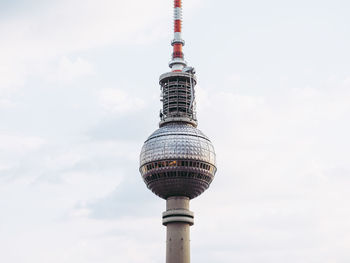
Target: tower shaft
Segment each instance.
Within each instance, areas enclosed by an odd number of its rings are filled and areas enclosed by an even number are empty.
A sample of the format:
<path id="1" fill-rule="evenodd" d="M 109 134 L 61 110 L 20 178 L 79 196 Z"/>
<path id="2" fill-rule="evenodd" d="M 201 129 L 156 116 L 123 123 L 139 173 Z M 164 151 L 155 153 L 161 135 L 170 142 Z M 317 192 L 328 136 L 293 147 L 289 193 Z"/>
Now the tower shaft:
<path id="1" fill-rule="evenodd" d="M 179 197 L 169 197 L 167 200 L 167 210 L 163 214 L 163 225 L 167 226 L 166 247 L 166 263 L 190 263 L 190 226 L 193 225 L 193 213 L 189 209 L 189 197 L 177 196 Z"/>

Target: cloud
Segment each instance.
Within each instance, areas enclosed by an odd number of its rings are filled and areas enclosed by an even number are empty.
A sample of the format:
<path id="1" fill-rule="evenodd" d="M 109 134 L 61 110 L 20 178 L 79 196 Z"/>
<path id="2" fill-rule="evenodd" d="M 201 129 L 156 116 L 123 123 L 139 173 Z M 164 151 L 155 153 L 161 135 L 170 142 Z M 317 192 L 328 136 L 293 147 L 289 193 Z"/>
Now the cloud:
<path id="1" fill-rule="evenodd" d="M 15 15 L 2 21 L 0 25 L 0 32 L 4 33 L 8 36 L 2 43 L 3 53 L 8 52 L 7 57 L 16 52 L 19 58 L 31 58 L 35 59 L 46 58 L 63 54 L 69 52 L 87 49 L 108 44 L 135 43 L 134 37 L 154 23 L 165 17 L 160 11 L 160 16 L 148 16 L 152 11 L 155 12 L 152 6 L 157 6 L 159 10 L 166 8 L 166 4 L 159 0 L 152 0 L 148 3 L 141 1 L 120 2 L 105 0 L 97 4 L 93 1 L 86 1 L 75 0 L 71 1 L 65 1 L 53 2 L 46 4 L 37 5 L 34 12 Z M 132 8 L 135 4 L 139 8 Z"/>
<path id="2" fill-rule="evenodd" d="M 129 177 L 126 177 L 116 189 L 106 196 L 97 200 L 91 201 L 83 206 L 79 205 L 75 208 L 79 211 L 86 209 L 90 212 L 89 217 L 102 220 L 110 219 L 108 220 L 119 220 L 117 219 L 133 216 L 149 216 L 151 211 L 157 211 L 157 209 L 162 202 L 150 192 L 147 192 L 147 188 L 135 169 L 135 174 Z"/>
<path id="3" fill-rule="evenodd" d="M 10 151 L 26 153 L 26 152 L 37 149 L 45 143 L 45 141 L 43 138 L 32 136 L 26 136 L 10 134 L 9 134 L 4 133 L 0 134 L 0 149 L 4 151 Z"/>
<path id="4" fill-rule="evenodd" d="M 142 99 L 127 93 L 123 90 L 119 89 L 106 88 L 106 89 L 101 90 L 99 97 L 100 105 L 108 112 L 118 114 L 122 114 L 135 112 L 139 111 L 145 107 L 145 101 Z"/>
<path id="5" fill-rule="evenodd" d="M 64 56 L 59 60 L 56 71 L 51 73 L 49 72 L 47 73 L 49 80 L 52 81 L 62 80 L 64 81 L 71 80 L 74 78 L 94 74 L 94 69 L 92 64 L 86 60 L 82 58 L 78 57 L 77 59 L 73 60 L 70 59 L 65 56 Z"/>
<path id="6" fill-rule="evenodd" d="M 350 214 L 346 204 L 350 197 L 349 192 L 342 186 L 350 184 L 348 165 L 348 152 L 349 142 L 344 139 L 344 133 L 349 132 L 350 127 L 347 121 L 350 110 L 349 105 L 349 90 L 346 80 L 337 78 L 323 87 L 312 86 L 285 89 L 283 94 L 273 97 L 266 95 L 245 95 L 238 91 L 219 91 L 201 87 L 198 91 L 201 129 L 214 141 L 218 159 L 218 172 L 210 190 L 192 204 L 198 215 L 197 230 L 192 235 L 195 253 L 193 257 L 197 257 L 201 262 L 211 262 L 217 260 L 224 262 L 254 262 L 258 260 L 262 262 L 280 261 L 289 262 L 313 262 L 313 258 L 323 262 L 345 262 L 348 257 L 346 250 L 349 241 L 347 235 L 350 230 L 346 221 Z M 210 239 L 225 241 L 214 247 L 207 242 L 203 232 L 210 233 Z M 208 251 L 205 257 L 201 255 L 202 249 Z"/>
<path id="7" fill-rule="evenodd" d="M 130 1 L 126 2 L 105 0 L 101 2 L 73 0 L 74 1 L 56 1 L 48 3 L 33 3 L 34 7 L 30 12 L 20 11 L 0 21 L 0 34 L 4 36 L 0 44 L 0 97 L 2 89 L 14 93 L 16 88 L 22 87 L 32 75 L 47 77 L 48 72 L 55 72 L 55 62 L 58 62 L 58 78 L 69 79 L 73 76 L 92 72 L 92 66 L 81 57 L 74 61 L 67 58 L 73 53 L 85 51 L 94 48 L 111 45 L 140 44 L 149 43 L 163 36 L 160 32 L 166 32 L 164 23 L 158 23 L 165 18 L 166 12 L 158 12 L 167 8 L 166 2 L 158 0 L 153 0 L 149 2 L 139 1 Z M 151 16 L 152 12 L 157 12 L 158 16 Z M 157 5 L 157 11 L 152 7 Z"/>

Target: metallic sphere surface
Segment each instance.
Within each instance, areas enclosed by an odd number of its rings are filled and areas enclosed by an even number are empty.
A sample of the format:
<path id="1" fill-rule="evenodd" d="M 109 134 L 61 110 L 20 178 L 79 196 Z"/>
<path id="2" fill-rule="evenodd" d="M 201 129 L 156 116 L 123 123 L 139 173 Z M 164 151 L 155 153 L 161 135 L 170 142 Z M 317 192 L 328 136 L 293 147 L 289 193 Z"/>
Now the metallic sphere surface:
<path id="1" fill-rule="evenodd" d="M 156 130 L 145 142 L 142 148 L 140 156 L 140 172 L 145 182 L 149 189 L 159 196 L 165 199 L 171 196 L 186 196 L 192 199 L 199 195 L 207 189 L 214 177 L 216 170 L 216 158 L 214 148 L 209 139 L 198 129 L 189 124 L 177 123 L 169 123 Z"/>

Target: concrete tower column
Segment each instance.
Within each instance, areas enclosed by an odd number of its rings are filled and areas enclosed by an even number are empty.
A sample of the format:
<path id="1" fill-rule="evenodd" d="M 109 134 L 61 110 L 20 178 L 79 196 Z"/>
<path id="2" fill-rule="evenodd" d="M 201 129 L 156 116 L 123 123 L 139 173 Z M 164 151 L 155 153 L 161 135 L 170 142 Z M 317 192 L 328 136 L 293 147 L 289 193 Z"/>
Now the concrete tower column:
<path id="1" fill-rule="evenodd" d="M 163 225 L 167 226 L 166 247 L 166 263 L 190 263 L 190 226 L 194 224 L 194 219 L 193 212 L 189 211 L 189 198 L 180 196 L 178 197 L 171 197 L 167 198 L 166 206 L 166 210 L 163 214 Z"/>

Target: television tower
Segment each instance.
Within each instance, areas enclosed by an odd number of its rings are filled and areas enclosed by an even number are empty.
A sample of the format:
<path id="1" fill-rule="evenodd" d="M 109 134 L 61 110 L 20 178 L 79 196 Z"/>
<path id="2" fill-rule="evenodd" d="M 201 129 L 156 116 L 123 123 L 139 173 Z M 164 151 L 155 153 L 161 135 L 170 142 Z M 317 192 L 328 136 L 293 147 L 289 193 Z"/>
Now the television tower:
<path id="1" fill-rule="evenodd" d="M 185 43 L 181 36 L 182 18 L 182 0 L 174 0 L 174 38 L 171 43 L 173 47 L 172 59 L 169 63 L 171 71 L 161 75 L 159 81 L 161 92 L 161 100 L 163 104 L 160 114 L 159 128 L 148 137 L 142 148 L 140 156 L 140 172 L 145 183 L 150 190 L 160 197 L 166 200 L 166 210 L 163 214 L 163 225 L 167 226 L 166 245 L 166 263 L 190 263 L 190 227 L 194 222 L 194 215 L 189 209 L 189 201 L 204 192 L 209 186 L 213 179 L 216 172 L 216 157 L 213 145 L 208 138 L 198 129 L 195 108 L 195 92 L 194 88 L 197 82 L 194 67 L 187 67 L 182 50 Z"/>

